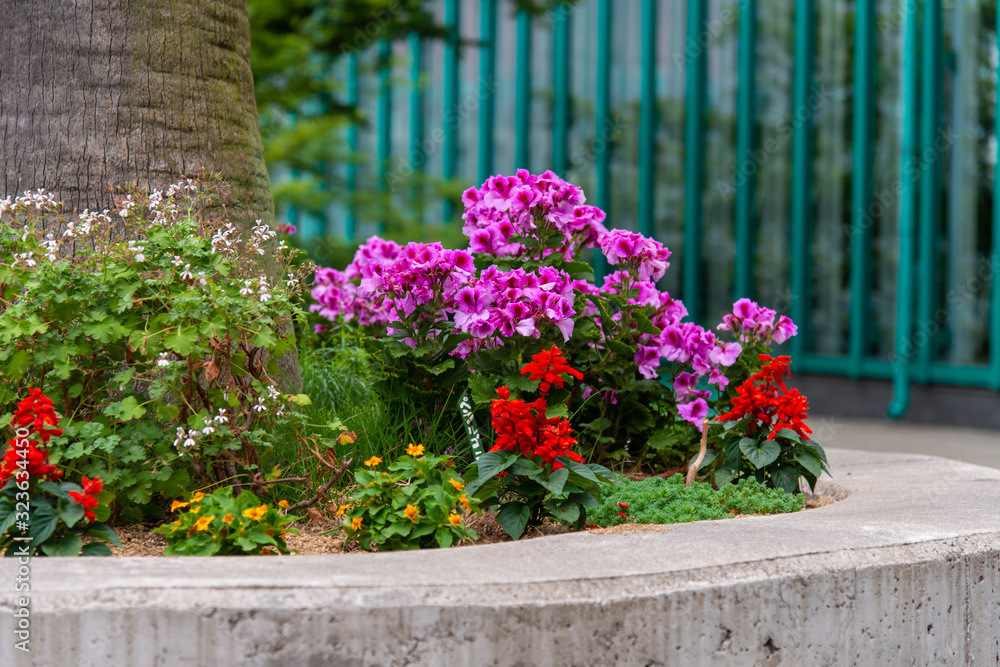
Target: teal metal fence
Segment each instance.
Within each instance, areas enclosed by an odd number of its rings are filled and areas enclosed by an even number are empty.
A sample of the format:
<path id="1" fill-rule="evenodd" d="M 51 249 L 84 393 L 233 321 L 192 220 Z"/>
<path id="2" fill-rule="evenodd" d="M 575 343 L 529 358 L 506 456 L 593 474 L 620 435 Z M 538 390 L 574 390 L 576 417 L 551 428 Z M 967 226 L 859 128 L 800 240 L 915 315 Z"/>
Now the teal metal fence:
<path id="1" fill-rule="evenodd" d="M 534 15 L 501 0 L 439 0 L 431 4 L 452 35 L 439 41 L 381 42 L 346 59 L 347 103 L 358 104 L 371 122 L 348 130 L 347 143 L 373 160 L 343 167 L 348 186 L 384 188 L 394 174 L 419 172 L 472 185 L 497 172 L 552 169 L 584 187 L 592 202 L 609 212 L 608 224 L 654 235 L 676 253 L 664 287 L 682 295 L 695 320 L 716 322 L 733 298 L 748 296 L 789 313 L 801 328 L 791 345 L 797 372 L 895 380 L 896 396 L 888 414 L 896 418 L 907 411 L 910 383 L 943 383 L 1000 389 L 1000 195 L 997 189 L 998 89 L 997 1 L 986 0 L 580 0 Z M 379 221 L 360 221 L 349 209 L 335 211 L 305 234 L 335 230 L 351 239 Z M 458 214 L 450 201 L 428 209 L 442 222 Z"/>

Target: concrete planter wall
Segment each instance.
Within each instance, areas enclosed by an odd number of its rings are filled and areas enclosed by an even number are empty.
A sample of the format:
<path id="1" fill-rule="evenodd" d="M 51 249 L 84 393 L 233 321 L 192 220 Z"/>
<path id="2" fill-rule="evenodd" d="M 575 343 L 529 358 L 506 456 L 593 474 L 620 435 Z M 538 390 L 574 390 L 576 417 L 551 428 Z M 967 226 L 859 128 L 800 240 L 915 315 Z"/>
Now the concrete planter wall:
<path id="1" fill-rule="evenodd" d="M 289 667 L 298 666 L 426 665 L 438 667 L 480 665 L 596 665 L 1000 665 L 1000 471 L 930 457 L 868 454 L 843 450 L 829 452 L 836 483 L 851 495 L 830 506 L 796 514 L 681 525 L 665 532 L 618 535 L 574 534 L 515 543 L 437 551 L 340 556 L 188 559 L 34 559 L 31 563 L 30 654 L 15 649 L 16 561 L 0 563 L 0 665 L 51 665 L 60 667 L 178 665 Z"/>

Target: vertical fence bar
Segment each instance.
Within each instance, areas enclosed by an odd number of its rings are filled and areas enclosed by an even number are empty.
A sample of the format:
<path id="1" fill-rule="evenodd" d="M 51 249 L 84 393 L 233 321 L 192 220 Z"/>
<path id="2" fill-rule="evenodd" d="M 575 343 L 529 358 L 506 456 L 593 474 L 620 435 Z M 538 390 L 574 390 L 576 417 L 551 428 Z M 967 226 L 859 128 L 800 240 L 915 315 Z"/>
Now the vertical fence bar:
<path id="1" fill-rule="evenodd" d="M 516 58 L 515 141 L 515 169 L 530 169 L 530 118 L 531 96 L 531 71 L 530 67 L 531 53 L 531 16 L 526 9 L 518 9 L 516 17 L 517 35 Z"/>
<path id="2" fill-rule="evenodd" d="M 755 108 L 756 84 L 757 0 L 741 0 L 739 14 L 738 55 L 737 126 L 737 162 L 735 172 L 735 239 L 736 253 L 734 271 L 734 299 L 753 296 L 754 245 L 756 172 L 758 166 L 754 161 L 756 114 Z M 756 165 L 751 174 L 749 168 L 751 164 Z"/>
<path id="3" fill-rule="evenodd" d="M 814 111 L 809 102 L 813 83 L 815 13 L 815 0 L 797 0 L 795 14 L 793 89 L 793 115 L 796 119 L 793 129 L 792 144 L 792 174 L 790 252 L 790 313 L 798 328 L 798 335 L 790 340 L 790 350 L 794 359 L 802 360 L 808 349 L 811 328 L 809 279 L 811 268 L 811 240 L 810 229 L 813 205 L 813 137 L 812 118 Z M 799 120 L 801 110 L 806 110 L 803 119 Z"/>
<path id="4" fill-rule="evenodd" d="M 943 156 L 937 155 L 934 145 L 941 121 L 941 61 L 942 51 L 941 0 L 925 0 L 922 15 L 921 73 L 920 134 L 920 156 L 932 156 L 926 164 L 921 157 L 919 204 L 919 240 L 917 254 L 919 259 L 918 280 L 917 317 L 919 322 L 932 322 L 938 286 L 937 242 L 941 221 L 940 196 Z M 912 370 L 914 379 L 923 383 L 927 382 L 934 344 L 929 336 L 927 341 L 919 347 Z"/>
<path id="5" fill-rule="evenodd" d="M 996 150 L 994 168 L 992 212 L 991 264 L 990 283 L 990 347 L 991 385 L 992 389 L 1000 391 L 1000 63 L 998 63 L 995 78 L 994 105 L 994 134 Z M 995 46 L 1000 52 L 1000 12 L 997 12 L 995 30 Z"/>
<path id="6" fill-rule="evenodd" d="M 687 0 L 685 96 L 685 141 L 684 254 L 682 261 L 683 299 L 693 319 L 700 320 L 703 304 L 702 267 L 703 190 L 705 173 L 704 153 L 707 71 L 707 57 L 705 31 L 707 12 L 707 0 Z"/>
<path id="7" fill-rule="evenodd" d="M 357 179 L 357 146 L 358 136 L 357 123 L 353 121 L 347 130 L 347 143 L 349 154 L 349 158 L 345 168 L 345 184 L 350 198 L 345 219 L 345 237 L 348 242 L 353 242 L 356 236 L 356 209 L 353 199 L 356 191 Z M 349 107 L 356 108 L 359 102 L 358 93 L 358 57 L 355 51 L 348 55 L 348 65 L 346 99 L 346 103 Z"/>
<path id="8" fill-rule="evenodd" d="M 389 197 L 388 178 L 388 173 L 391 151 L 392 106 L 390 77 L 391 73 L 391 43 L 387 40 L 379 40 L 378 45 L 378 110 L 377 133 L 377 180 L 376 187 L 377 191 Z M 383 210 L 387 211 L 390 207 L 389 201 L 384 201 Z M 383 229 L 384 222 L 380 220 L 378 224 L 379 232 Z"/>
<path id="9" fill-rule="evenodd" d="M 610 110 L 610 72 L 612 23 L 611 0 L 598 0 L 597 43 L 597 66 L 595 104 L 595 125 L 594 156 L 596 189 L 595 196 L 595 205 L 606 212 L 609 210 L 611 177 L 610 170 L 610 161 L 612 120 Z M 599 282 L 604 276 L 606 264 L 603 254 L 595 250 L 593 260 L 595 279 Z"/>
<path id="10" fill-rule="evenodd" d="M 872 207 L 874 192 L 873 162 L 874 158 L 874 104 L 873 76 L 875 65 L 875 0 L 858 0 L 855 5 L 852 162 L 850 277 L 849 368 L 851 377 L 859 378 L 869 338 L 872 247 L 873 226 Z"/>
<path id="11" fill-rule="evenodd" d="M 481 0 L 480 15 L 480 90 L 485 93 L 480 102 L 478 117 L 478 167 L 479 183 L 485 182 L 492 174 L 494 159 L 494 135 L 493 131 L 495 114 L 495 79 L 497 44 L 497 0 Z"/>
<path id="12" fill-rule="evenodd" d="M 641 88 L 639 142 L 639 187 L 638 210 L 638 232 L 648 237 L 654 236 L 655 232 L 654 224 L 656 136 L 657 121 L 656 114 L 656 57 L 657 35 L 657 0 L 643 0 L 642 7 L 641 50 Z"/>
<path id="13" fill-rule="evenodd" d="M 458 117 L 456 110 L 458 103 L 460 28 L 460 4 L 458 0 L 445 0 L 445 26 L 448 32 L 445 38 L 444 48 L 442 126 L 443 130 L 442 177 L 446 182 L 452 180 L 456 176 Z M 454 203 L 446 198 L 443 205 L 443 222 L 450 222 L 454 216 Z"/>
<path id="14" fill-rule="evenodd" d="M 570 15 L 568 5 L 560 3 L 553 8 L 553 58 L 552 81 L 553 96 L 552 115 L 552 154 L 551 167 L 559 176 L 564 176 L 568 165 L 568 134 L 570 121 L 569 71 L 570 41 Z"/>
<path id="15" fill-rule="evenodd" d="M 910 335 L 912 327 L 913 263 L 915 227 L 915 190 L 918 182 L 911 178 L 902 178 L 899 230 L 899 257 L 897 286 L 895 349 L 891 364 L 893 375 L 894 397 L 887 411 L 887 416 L 894 419 L 904 416 L 909 406 L 910 397 L 909 370 Z M 918 117 L 918 93 L 919 71 L 918 50 L 919 28 L 916 6 L 903 5 L 904 39 L 902 66 L 902 93 L 903 97 L 901 175 L 910 174 L 915 167 L 915 150 L 917 143 Z"/>
<path id="16" fill-rule="evenodd" d="M 421 86 L 422 56 L 422 45 L 420 35 L 414 31 L 408 37 L 411 56 L 409 79 L 409 153 L 408 158 L 410 166 L 414 168 L 416 173 L 422 174 L 427 157 L 423 149 L 423 98 Z M 409 194 L 410 202 L 418 221 L 423 222 L 423 186 L 422 179 L 418 178 L 416 183 L 411 185 Z"/>

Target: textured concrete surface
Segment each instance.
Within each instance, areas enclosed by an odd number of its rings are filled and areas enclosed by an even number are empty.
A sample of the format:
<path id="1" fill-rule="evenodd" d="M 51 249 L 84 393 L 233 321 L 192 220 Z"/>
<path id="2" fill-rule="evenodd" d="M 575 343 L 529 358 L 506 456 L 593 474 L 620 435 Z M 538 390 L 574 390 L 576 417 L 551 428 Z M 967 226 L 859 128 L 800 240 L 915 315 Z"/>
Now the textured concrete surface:
<path id="1" fill-rule="evenodd" d="M 16 564 L 7 559 L 0 570 L 0 665 L 118 666 L 173 665 L 247 666 L 478 665 L 593 665 L 1000 665 L 1000 471 L 933 457 L 831 450 L 837 492 L 851 494 L 833 505 L 796 514 L 679 525 L 666 532 L 617 535 L 574 534 L 515 543 L 437 551 L 321 557 L 84 560 L 36 559 L 31 562 L 31 654 L 15 651 L 12 618 Z"/>
<path id="2" fill-rule="evenodd" d="M 822 430 L 823 438 L 816 438 L 829 447 L 843 447 L 874 452 L 888 452 L 932 455 L 1000 469 L 1000 430 L 995 430 L 902 422 L 896 422 L 883 419 L 871 420 L 859 420 L 830 417 L 810 417 L 810 423 Z M 1000 408 L 994 411 L 1000 419 Z"/>

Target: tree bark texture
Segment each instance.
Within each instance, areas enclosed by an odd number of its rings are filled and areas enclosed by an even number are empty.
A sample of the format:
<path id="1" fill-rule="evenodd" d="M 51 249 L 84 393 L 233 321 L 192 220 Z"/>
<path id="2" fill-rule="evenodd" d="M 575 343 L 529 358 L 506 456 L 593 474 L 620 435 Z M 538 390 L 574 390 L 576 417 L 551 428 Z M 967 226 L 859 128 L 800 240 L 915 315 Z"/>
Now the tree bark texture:
<path id="1" fill-rule="evenodd" d="M 273 200 L 261 142 L 250 61 L 250 31 L 245 0 L 8 0 L 0 4 L 0 156 L 2 163 L 1 198 L 39 187 L 54 193 L 69 209 L 98 211 L 112 207 L 112 189 L 129 185 L 160 188 L 203 170 L 220 174 L 230 187 L 227 217 L 244 228 L 258 218 L 271 225 L 274 219 Z M 297 356 L 291 352 L 278 360 L 287 387 L 302 386 Z M 273 274 L 273 262 L 264 257 L 263 271 Z"/>
<path id="2" fill-rule="evenodd" d="M 53 192 L 70 208 L 98 210 L 111 207 L 110 188 L 132 184 L 159 188 L 202 169 L 220 173 L 231 186 L 230 218 L 244 224 L 257 218 L 273 222 L 273 204 L 260 136 L 250 62 L 250 34 L 245 0 L 14 0 L 2 3 L 4 15 L 0 21 L 0 154 L 3 164 L 0 198 L 40 187 Z"/>

